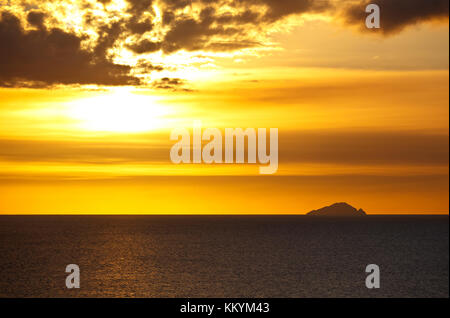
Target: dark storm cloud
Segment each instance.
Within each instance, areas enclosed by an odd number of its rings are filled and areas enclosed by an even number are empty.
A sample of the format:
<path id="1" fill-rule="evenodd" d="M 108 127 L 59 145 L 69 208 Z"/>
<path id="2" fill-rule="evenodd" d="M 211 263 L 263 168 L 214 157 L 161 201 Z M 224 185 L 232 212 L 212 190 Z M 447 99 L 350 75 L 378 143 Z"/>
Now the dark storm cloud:
<path id="1" fill-rule="evenodd" d="M 162 46 L 162 42 L 154 42 L 147 39 L 144 39 L 137 43 L 128 45 L 127 48 L 138 54 L 149 53 L 153 52 L 158 51 L 160 50 Z"/>
<path id="2" fill-rule="evenodd" d="M 53 28 L 48 30 L 43 27 L 43 16 L 37 13 L 30 13 L 28 19 L 32 24 L 38 26 L 38 30 L 25 31 L 20 21 L 15 15 L 5 11 L 1 13 L 0 26 L 0 86 L 6 87 L 21 86 L 48 86 L 58 84 L 88 84 L 111 85 L 131 85 L 139 84 L 139 80 L 129 75 L 130 70 L 129 66 L 115 64 L 108 60 L 104 55 L 95 53 L 103 52 L 110 44 L 104 37 L 93 53 L 81 49 L 81 38 L 57 28 Z M 118 31 L 110 30 L 110 35 Z"/>
<path id="3" fill-rule="evenodd" d="M 259 12 L 255 12 L 249 9 L 246 10 L 240 13 L 234 15 L 230 13 L 224 13 L 216 17 L 216 22 L 220 23 L 221 24 L 225 23 L 226 24 L 233 23 L 242 24 L 253 23 L 261 18 L 261 14 Z"/>
<path id="4" fill-rule="evenodd" d="M 170 53 L 184 49 L 190 51 L 200 50 L 219 51 L 228 51 L 257 46 L 259 44 L 245 38 L 245 30 L 242 26 L 247 23 L 255 22 L 259 15 L 250 11 L 246 11 L 237 15 L 225 14 L 217 14 L 216 9 L 208 5 L 200 12 L 198 20 L 188 16 L 182 16 L 177 18 L 172 14 L 164 14 L 163 19 L 166 23 L 170 24 L 170 29 L 166 34 L 162 42 L 155 42 L 145 39 L 133 45 L 127 46 L 137 54 L 154 52 L 161 49 L 166 53 Z M 213 39 L 217 36 L 231 39 L 227 41 L 218 41 Z M 182 5 L 177 3 L 171 5 Z"/>
<path id="5" fill-rule="evenodd" d="M 114 46 L 115 42 L 118 40 L 121 35 L 125 30 L 122 22 L 116 22 L 109 25 L 103 25 L 99 27 L 97 31 L 99 35 L 99 38 L 95 47 L 94 52 L 96 56 L 102 56 L 106 55 L 106 51 L 110 48 Z"/>
<path id="6" fill-rule="evenodd" d="M 153 25 L 149 19 L 145 19 L 144 21 L 140 21 L 133 17 L 131 19 L 126 22 L 126 27 L 134 34 L 142 34 L 146 32 L 150 31 L 153 29 Z"/>
<path id="7" fill-rule="evenodd" d="M 37 11 L 32 11 L 28 13 L 27 18 L 28 23 L 38 28 L 42 28 L 44 27 L 44 23 L 45 13 Z"/>
<path id="8" fill-rule="evenodd" d="M 162 89 L 176 91 L 182 91 L 191 92 L 192 90 L 188 88 L 185 88 L 184 85 L 186 84 L 184 80 L 177 78 L 171 78 L 165 77 L 153 82 L 153 87 L 158 89 Z"/>
<path id="9" fill-rule="evenodd" d="M 127 47 L 138 54 L 154 52 L 161 49 L 166 53 L 170 53 L 184 49 L 188 51 L 204 50 L 213 51 L 229 51 L 252 47 L 260 45 L 247 36 L 248 28 L 254 28 L 270 24 L 290 15 L 324 10 L 330 6 L 328 1 L 306 0 L 234 0 L 225 1 L 195 0 L 190 1 L 182 0 L 163 0 L 163 24 L 168 25 L 169 29 L 161 42 L 142 40 L 136 44 Z M 201 5 L 202 9 L 198 18 L 184 14 L 174 14 L 174 10 L 185 8 L 193 3 Z M 219 13 L 217 8 L 224 4 L 226 4 L 239 11 L 233 12 Z"/>
<path id="10" fill-rule="evenodd" d="M 407 26 L 415 24 L 449 17 L 449 0 L 379 0 L 374 2 L 372 1 L 366 0 L 354 5 L 348 7 L 345 12 L 345 16 L 348 23 L 358 25 L 364 25 L 367 13 L 365 13 L 365 7 L 372 2 L 377 4 L 380 8 L 381 27 L 380 31 L 386 34 L 394 33 L 400 31 Z"/>
<path id="11" fill-rule="evenodd" d="M 190 51 L 202 49 L 211 36 L 216 35 L 222 31 L 223 27 L 220 26 L 216 27 L 212 27 L 212 22 L 211 16 L 206 16 L 205 14 L 201 14 L 201 20 L 199 21 L 192 18 L 184 18 L 176 21 L 166 35 L 164 41 L 164 50 L 167 52 L 173 52 L 181 49 L 185 49 Z"/>
<path id="12" fill-rule="evenodd" d="M 159 65 L 155 65 L 143 59 L 139 60 L 135 68 L 135 70 L 139 71 L 142 74 L 147 74 L 152 72 L 155 71 L 159 72 L 164 70 L 164 68 L 163 67 Z"/>

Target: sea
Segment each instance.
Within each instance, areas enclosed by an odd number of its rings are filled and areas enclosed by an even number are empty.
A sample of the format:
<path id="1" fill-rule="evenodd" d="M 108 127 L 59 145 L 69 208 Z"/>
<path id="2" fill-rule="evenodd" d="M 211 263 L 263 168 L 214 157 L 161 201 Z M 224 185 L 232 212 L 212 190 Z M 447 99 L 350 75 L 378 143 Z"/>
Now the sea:
<path id="1" fill-rule="evenodd" d="M 300 216 L 131 216 L 20 216 L 0 215 L 0 297 L 89 297 L 226 298 L 283 298 L 376 297 L 449 297 L 449 216 L 375 216 L 343 218 Z M 66 288 L 66 266 L 75 263 L 80 271 L 80 288 Z M 373 263 L 379 267 L 379 288 L 368 288 L 366 267 Z"/>

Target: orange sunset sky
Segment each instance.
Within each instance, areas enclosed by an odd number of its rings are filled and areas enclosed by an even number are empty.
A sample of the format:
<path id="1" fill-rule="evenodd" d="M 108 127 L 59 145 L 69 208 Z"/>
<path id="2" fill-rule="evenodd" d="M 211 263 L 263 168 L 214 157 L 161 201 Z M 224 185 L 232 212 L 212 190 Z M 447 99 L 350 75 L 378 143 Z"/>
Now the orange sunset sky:
<path id="1" fill-rule="evenodd" d="M 133 213 L 187 213 L 300 214 L 336 202 L 345 201 L 369 213 L 448 214 L 449 196 L 449 0 L 374 0 L 381 8 L 381 29 L 365 29 L 365 0 L 95 0 L 75 1 L 0 0 L 0 214 Z M 177 127 L 191 128 L 195 120 L 201 120 L 203 128 L 279 128 L 279 169 L 275 175 L 259 175 L 258 165 L 175 165 L 170 162 L 171 130 Z"/>

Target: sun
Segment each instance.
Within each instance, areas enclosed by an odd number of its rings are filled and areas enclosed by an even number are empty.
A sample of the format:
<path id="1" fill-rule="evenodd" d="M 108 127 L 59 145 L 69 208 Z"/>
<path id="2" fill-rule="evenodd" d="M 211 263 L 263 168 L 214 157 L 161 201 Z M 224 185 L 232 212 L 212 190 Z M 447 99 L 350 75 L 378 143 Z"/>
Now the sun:
<path id="1" fill-rule="evenodd" d="M 104 94 L 75 101 L 71 103 L 68 108 L 68 116 L 76 121 L 79 128 L 90 131 L 128 133 L 149 131 L 166 127 L 168 120 L 167 116 L 171 113 L 170 107 L 159 105 L 156 98 L 152 96 L 142 95 L 137 94 L 124 89 L 118 89 L 114 91 Z"/>

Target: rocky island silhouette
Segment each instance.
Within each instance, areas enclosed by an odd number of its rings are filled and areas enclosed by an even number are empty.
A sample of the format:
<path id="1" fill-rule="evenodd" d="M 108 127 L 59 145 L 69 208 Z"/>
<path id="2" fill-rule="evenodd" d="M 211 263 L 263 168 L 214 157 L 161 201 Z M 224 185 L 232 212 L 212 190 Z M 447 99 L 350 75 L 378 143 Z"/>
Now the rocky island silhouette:
<path id="1" fill-rule="evenodd" d="M 341 203 L 335 203 L 329 206 L 324 207 L 317 210 L 314 210 L 307 213 L 308 216 L 346 216 L 344 217 L 353 216 L 366 216 L 366 213 L 361 209 L 357 209 L 349 204 L 344 202 L 339 202 Z"/>

